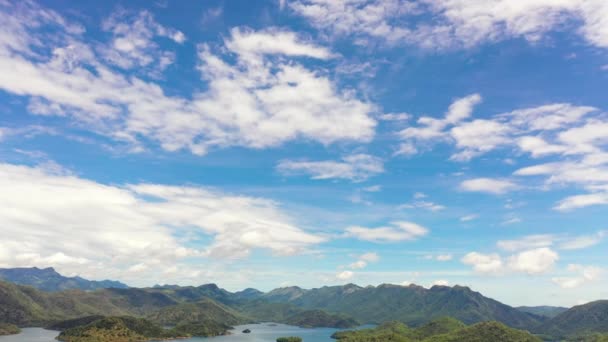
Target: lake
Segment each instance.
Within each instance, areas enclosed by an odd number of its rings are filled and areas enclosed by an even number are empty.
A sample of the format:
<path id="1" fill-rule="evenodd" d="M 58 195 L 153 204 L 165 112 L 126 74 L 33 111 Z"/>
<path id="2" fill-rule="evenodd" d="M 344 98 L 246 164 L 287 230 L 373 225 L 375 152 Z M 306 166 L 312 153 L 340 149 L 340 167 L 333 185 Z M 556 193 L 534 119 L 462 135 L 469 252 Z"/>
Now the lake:
<path id="1" fill-rule="evenodd" d="M 302 337 L 304 342 L 329 342 L 334 341 L 330 336 L 339 329 L 325 328 L 314 328 L 310 329 L 280 324 L 263 323 L 261 324 L 255 324 L 236 326 L 231 335 L 222 336 L 207 338 L 196 338 L 176 340 L 180 342 L 274 342 L 278 337 L 289 336 L 297 336 Z M 0 336 L 0 342 L 57 342 L 55 339 L 59 332 L 36 328 L 23 328 L 21 334 L 6 336 Z M 246 334 L 241 332 L 245 329 L 250 329 L 252 333 Z"/>

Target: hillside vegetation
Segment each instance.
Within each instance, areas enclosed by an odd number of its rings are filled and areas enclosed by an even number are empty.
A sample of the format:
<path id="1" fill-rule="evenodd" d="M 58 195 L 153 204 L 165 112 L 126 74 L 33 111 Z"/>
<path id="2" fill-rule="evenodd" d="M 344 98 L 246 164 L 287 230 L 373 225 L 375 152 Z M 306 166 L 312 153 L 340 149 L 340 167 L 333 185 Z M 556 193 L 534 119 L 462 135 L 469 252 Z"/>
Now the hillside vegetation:
<path id="1" fill-rule="evenodd" d="M 554 338 L 572 338 L 589 335 L 595 333 L 599 333 L 604 334 L 608 333 L 608 300 L 601 300 L 574 307 L 556 316 L 538 328 L 538 332 Z"/>
<path id="2" fill-rule="evenodd" d="M 299 288 L 286 288 L 269 292 L 264 298 L 276 302 L 287 302 L 306 309 L 320 309 L 330 312 L 336 312 L 346 314 L 363 323 L 378 323 L 394 320 L 398 320 L 413 326 L 419 325 L 440 317 L 451 316 L 467 324 L 491 320 L 495 320 L 516 328 L 530 329 L 539 325 L 547 319 L 545 317 L 523 312 L 473 291 L 467 287 L 457 286 L 452 287 L 442 286 L 435 286 L 429 289 L 414 285 L 408 286 L 390 285 L 386 284 L 375 287 L 360 287 L 356 285 L 351 284 L 343 286 L 334 286 L 308 290 L 303 290 Z"/>
<path id="3" fill-rule="evenodd" d="M 71 328 L 61 332 L 57 338 L 59 341 L 74 342 L 121 342 L 144 341 L 155 339 L 165 339 L 191 336 L 189 335 L 178 335 L 172 330 L 168 331 L 158 325 L 146 320 L 129 317 L 107 317 L 85 325 Z"/>
<path id="4" fill-rule="evenodd" d="M 498 322 L 482 322 L 470 326 L 466 326 L 461 322 L 448 318 L 444 318 L 429 323 L 416 329 L 412 329 L 403 323 L 393 322 L 385 323 L 374 329 L 368 329 L 356 331 L 339 332 L 332 335 L 340 342 L 382 342 L 386 341 L 397 342 L 486 342 L 490 341 L 495 342 L 541 342 L 541 339 L 527 332 L 510 328 Z"/>

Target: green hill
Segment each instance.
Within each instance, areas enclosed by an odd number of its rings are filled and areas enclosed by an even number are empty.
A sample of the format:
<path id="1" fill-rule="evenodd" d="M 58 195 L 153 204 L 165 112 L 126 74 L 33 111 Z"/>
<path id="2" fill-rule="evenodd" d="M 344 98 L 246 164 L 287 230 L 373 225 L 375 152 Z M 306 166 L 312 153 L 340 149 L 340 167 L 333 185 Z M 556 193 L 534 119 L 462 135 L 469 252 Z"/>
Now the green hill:
<path id="1" fill-rule="evenodd" d="M 608 300 L 601 300 L 574 307 L 556 316 L 537 329 L 540 333 L 558 338 L 581 336 L 596 333 L 608 333 Z"/>
<path id="2" fill-rule="evenodd" d="M 360 325 L 357 321 L 347 316 L 328 313 L 322 310 L 309 310 L 307 311 L 299 312 L 285 319 L 282 323 L 308 328 L 319 327 L 344 328 L 352 328 Z"/>
<path id="3" fill-rule="evenodd" d="M 161 326 L 146 320 L 129 317 L 107 317 L 82 326 L 73 327 L 62 332 L 57 338 L 59 341 L 76 342 L 120 342 L 143 341 L 154 339 L 165 339 L 191 336 L 189 335 L 178 335 L 172 330 L 164 330 Z"/>
<path id="4" fill-rule="evenodd" d="M 495 342 L 541 342 L 542 340 L 526 331 L 523 331 L 510 328 L 499 322 L 483 322 L 446 334 L 438 335 L 430 337 L 424 340 L 424 342 L 486 342 L 490 341 Z"/>
<path id="5" fill-rule="evenodd" d="M 203 299 L 193 303 L 184 303 L 172 306 L 165 307 L 146 316 L 148 319 L 163 325 L 174 325 L 207 321 L 212 321 L 221 322 L 228 325 L 236 325 L 251 322 L 250 319 L 230 308 L 209 299 Z"/>
<path id="6" fill-rule="evenodd" d="M 414 330 L 413 336 L 418 339 L 424 339 L 433 336 L 443 334 L 451 333 L 458 330 L 466 327 L 466 325 L 460 321 L 450 317 L 443 317 L 424 324 L 426 325 L 421 326 Z"/>
<path id="7" fill-rule="evenodd" d="M 510 328 L 498 322 L 482 322 L 469 326 L 465 326 L 462 322 L 449 318 L 442 318 L 415 329 L 411 329 L 402 323 L 396 322 L 391 322 L 381 325 L 374 329 L 369 329 L 335 333 L 332 337 L 336 338 L 339 342 L 381 342 L 385 341 L 406 342 L 518 342 L 540 342 L 541 340 L 527 332 Z"/>

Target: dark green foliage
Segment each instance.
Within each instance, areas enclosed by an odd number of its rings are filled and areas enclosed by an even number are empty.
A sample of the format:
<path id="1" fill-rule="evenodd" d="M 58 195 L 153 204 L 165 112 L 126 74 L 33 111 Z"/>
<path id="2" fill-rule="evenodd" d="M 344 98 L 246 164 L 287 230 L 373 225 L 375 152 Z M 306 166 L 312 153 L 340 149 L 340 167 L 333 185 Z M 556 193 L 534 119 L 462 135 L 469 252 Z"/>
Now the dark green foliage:
<path id="1" fill-rule="evenodd" d="M 186 303 L 165 307 L 148 315 L 147 318 L 162 325 L 173 325 L 206 321 L 212 321 L 221 322 L 228 325 L 236 325 L 251 322 L 250 319 L 230 308 L 209 299 L 203 299 L 194 303 Z"/>
<path id="2" fill-rule="evenodd" d="M 540 338 L 536 337 L 528 332 L 510 328 L 499 322 L 481 322 L 465 328 L 455 331 L 451 333 L 433 336 L 423 340 L 425 342 L 485 342 L 489 341 L 496 342 L 543 342 Z"/>
<path id="3" fill-rule="evenodd" d="M 521 306 L 515 308 L 521 311 L 529 313 L 550 318 L 552 318 L 568 310 L 569 309 L 565 307 L 543 306 Z"/>
<path id="4" fill-rule="evenodd" d="M 391 321 L 380 325 L 373 329 L 364 329 L 360 330 L 336 332 L 331 336 L 341 342 L 381 342 L 385 341 L 400 342 L 406 342 L 415 341 L 410 337 L 413 335 L 413 331 L 406 325 L 400 322 Z"/>
<path id="5" fill-rule="evenodd" d="M 342 342 L 375 342 L 388 341 L 411 342 L 523 342 L 540 342 L 541 340 L 527 332 L 509 328 L 502 324 L 497 322 L 485 322 L 479 323 L 469 326 L 465 326 L 462 322 L 449 318 L 443 318 L 425 325 L 416 329 L 410 329 L 405 324 L 397 322 L 392 322 L 381 325 L 374 329 L 369 329 L 336 333 L 332 336 Z"/>
<path id="6" fill-rule="evenodd" d="M 307 311 L 299 312 L 285 319 L 283 323 L 309 328 L 318 327 L 345 328 L 352 328 L 360 325 L 357 321 L 344 315 L 330 314 L 322 310 L 309 310 Z"/>
<path id="7" fill-rule="evenodd" d="M 547 322 L 537 329 L 538 332 L 556 338 L 561 338 L 583 336 L 595 333 L 608 333 L 608 300 L 601 300 L 574 307 L 558 315 Z"/>
<path id="8" fill-rule="evenodd" d="M 417 328 L 412 335 L 419 339 L 424 339 L 431 336 L 450 333 L 466 327 L 464 323 L 453 318 L 447 317 L 443 317 L 430 322 L 424 325 Z"/>
<path id="9" fill-rule="evenodd" d="M 207 320 L 194 323 L 188 323 L 180 324 L 171 330 L 174 335 L 181 336 L 188 336 L 207 337 L 225 335 L 232 327 L 229 325 L 213 320 Z"/>
<path id="10" fill-rule="evenodd" d="M 92 290 L 107 288 L 128 288 L 128 286 L 120 282 L 107 280 L 101 281 L 92 281 L 78 277 L 65 277 L 58 273 L 52 268 L 47 268 L 41 269 L 35 267 L 31 268 L 22 268 L 0 269 L 0 279 L 10 282 L 22 285 L 28 285 L 46 291 L 61 291 L 69 289 Z"/>
<path id="11" fill-rule="evenodd" d="M 11 324 L 4 323 L 0 323 L 0 336 L 5 335 L 11 335 L 20 333 L 20 329 L 16 326 Z"/>
<path id="12" fill-rule="evenodd" d="M 146 320 L 126 316 L 124 317 L 109 317 L 97 320 L 89 324 L 68 329 L 63 332 L 56 338 L 61 341 L 74 342 L 118 342 L 145 341 L 151 339 L 165 339 L 181 337 L 187 337 L 190 335 L 180 335 L 172 330 L 164 330 L 161 326 Z"/>
<path id="13" fill-rule="evenodd" d="M 290 337 L 283 337 L 277 338 L 276 342 L 302 342 L 302 338 L 298 337 L 293 337 L 294 336 Z"/>
<path id="14" fill-rule="evenodd" d="M 98 315 L 91 315 L 93 316 L 88 316 L 56 322 L 46 327 L 46 329 L 52 330 L 63 331 L 72 328 L 89 324 L 93 322 L 104 318 L 104 316 Z"/>

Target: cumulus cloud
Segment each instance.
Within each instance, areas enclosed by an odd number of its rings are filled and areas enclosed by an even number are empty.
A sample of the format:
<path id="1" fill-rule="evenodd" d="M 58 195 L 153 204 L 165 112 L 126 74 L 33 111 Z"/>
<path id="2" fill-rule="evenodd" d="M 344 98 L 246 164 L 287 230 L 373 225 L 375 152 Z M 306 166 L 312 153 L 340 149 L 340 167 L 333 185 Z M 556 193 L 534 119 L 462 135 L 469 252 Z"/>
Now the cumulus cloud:
<path id="1" fill-rule="evenodd" d="M 461 182 L 460 187 L 463 191 L 472 192 L 480 192 L 500 195 L 516 189 L 519 187 L 516 184 L 509 180 L 502 179 L 482 178 L 474 178 L 476 179 L 471 179 Z"/>
<path id="2" fill-rule="evenodd" d="M 305 174 L 310 175 L 312 179 L 347 179 L 356 182 L 360 182 L 380 173 L 384 172 L 383 162 L 380 158 L 365 154 L 354 154 L 343 157 L 341 161 L 305 161 L 283 160 L 277 166 L 277 170 L 282 173 L 287 175 L 300 174 Z"/>
<path id="3" fill-rule="evenodd" d="M 559 258 L 558 253 L 546 247 L 524 250 L 505 258 L 496 253 L 488 254 L 484 254 L 476 252 L 471 252 L 464 256 L 461 260 L 464 264 L 472 266 L 474 271 L 481 273 L 496 274 L 502 274 L 508 272 L 516 272 L 534 275 L 545 273 L 552 269 Z"/>
<path id="4" fill-rule="evenodd" d="M 587 266 L 576 264 L 569 264 L 567 267 L 567 271 L 575 274 L 574 276 L 564 277 L 556 277 L 552 278 L 552 281 L 559 286 L 565 289 L 570 289 L 577 288 L 585 284 L 596 280 L 600 277 L 604 270 L 601 268 L 593 266 Z"/>
<path id="5" fill-rule="evenodd" d="M 464 264 L 472 266 L 475 271 L 481 273 L 497 273 L 503 269 L 503 262 L 501 257 L 497 254 L 483 254 L 476 252 L 471 252 L 464 256 L 461 260 Z"/>
<path id="6" fill-rule="evenodd" d="M 148 268 L 157 269 L 162 265 L 176 265 L 180 270 L 184 265 L 178 261 L 188 258 L 212 257 L 221 260 L 246 257 L 253 249 L 265 249 L 277 255 L 288 255 L 302 252 L 326 239 L 305 231 L 293 224 L 290 217 L 281 212 L 277 203 L 266 199 L 227 194 L 217 190 L 191 186 L 172 186 L 156 184 L 106 185 L 67 174 L 59 174 L 41 167 L 31 167 L 0 163 L 0 220 L 4 222 L 0 242 L 0 264 L 4 267 L 29 266 L 59 266 L 61 271 L 74 272 L 85 270 L 94 277 L 106 271 L 112 271 L 123 279 L 133 279 L 127 268 L 141 272 Z M 191 239 L 197 236 L 207 236 L 212 242 L 203 244 Z"/>
<path id="7" fill-rule="evenodd" d="M 555 262 L 559 260 L 559 254 L 548 248 L 544 247 L 521 252 L 512 256 L 508 260 L 508 267 L 513 270 L 523 272 L 531 275 L 544 273 L 553 268 Z"/>
<path id="8" fill-rule="evenodd" d="M 394 154 L 409 156 L 424 152 L 439 143 L 450 144 L 456 149 L 449 159 L 454 161 L 464 162 L 499 149 L 508 153 L 514 153 L 519 158 L 528 157 L 533 164 L 514 171 L 513 176 L 545 178 L 543 187 L 547 189 L 556 186 L 572 186 L 585 189 L 588 193 L 570 196 L 557 203 L 553 209 L 560 211 L 566 211 L 596 205 L 608 205 L 608 124 L 606 115 L 597 108 L 589 106 L 578 106 L 567 103 L 556 103 L 499 113 L 488 118 L 480 119 L 472 119 L 472 111 L 481 100 L 480 94 L 473 94 L 453 102 L 443 118 L 424 116 L 418 118 L 416 125 L 403 129 L 398 133 L 402 140 Z M 463 182 L 462 188 L 466 190 L 487 192 L 501 194 L 518 188 L 514 180 L 482 178 Z M 550 157 L 556 160 L 539 164 L 536 159 Z"/>
<path id="9" fill-rule="evenodd" d="M 603 48 L 608 47 L 608 34 L 604 28 L 608 25 L 608 5 L 602 0 L 591 0 L 585 1 L 569 0 L 565 1 L 535 0 L 515 4 L 509 0 L 499 0 L 491 2 L 480 0 L 426 0 L 420 1 L 398 0 L 371 0 L 367 1 L 353 0 L 338 1 L 326 0 L 298 0 L 289 3 L 289 7 L 296 13 L 305 18 L 315 27 L 336 38 L 348 37 L 360 44 L 370 44 L 379 40 L 388 45 L 415 45 L 423 48 L 435 50 L 467 48 L 486 43 L 515 38 L 523 38 L 533 43 L 539 41 L 548 33 L 554 31 L 560 31 L 573 26 L 563 24 L 575 22 L 578 26 L 575 30 L 588 44 Z M 432 23 L 417 20 L 422 14 L 434 18 Z"/>
<path id="10" fill-rule="evenodd" d="M 424 236 L 428 234 L 429 230 L 424 227 L 412 222 L 402 221 L 396 221 L 387 226 L 372 228 L 357 226 L 352 226 L 345 229 L 345 237 L 353 237 L 362 240 L 374 242 L 394 242 L 414 240 Z"/>
<path id="11" fill-rule="evenodd" d="M 0 3 L 0 19 L 4 23 L 0 41 L 0 89 L 32 101 L 30 108 L 33 114 L 60 116 L 84 128 L 131 146 L 133 151 L 142 151 L 150 141 L 169 151 L 187 149 L 196 154 L 205 154 L 209 149 L 236 146 L 267 148 L 300 138 L 327 144 L 342 141 L 370 141 L 374 135 L 376 106 L 358 99 L 349 89 L 341 89 L 320 70 L 306 68 L 301 61 L 302 57 L 323 61 L 333 56 L 329 50 L 291 32 L 272 29 L 257 31 L 240 28 L 234 28 L 217 49 L 201 44 L 198 50 L 198 68 L 207 87 L 186 97 L 168 95 L 159 84 L 119 72 L 112 65 L 117 62 L 125 67 L 155 64 L 148 59 L 147 49 L 157 46 L 153 39 L 163 37 L 180 44 L 185 38 L 179 32 L 156 23 L 150 15 L 144 12 L 128 18 L 109 18 L 104 27 L 114 36 L 109 44 L 121 54 L 115 58 L 98 58 L 94 52 L 97 46 L 104 46 L 105 42 L 88 45 L 84 30 L 70 23 L 55 12 L 29 2 Z M 174 57 L 165 54 L 162 60 L 166 67 Z M 48 29 L 54 32 L 53 39 L 44 39 Z M 30 82 L 20 82 L 25 77 Z"/>

